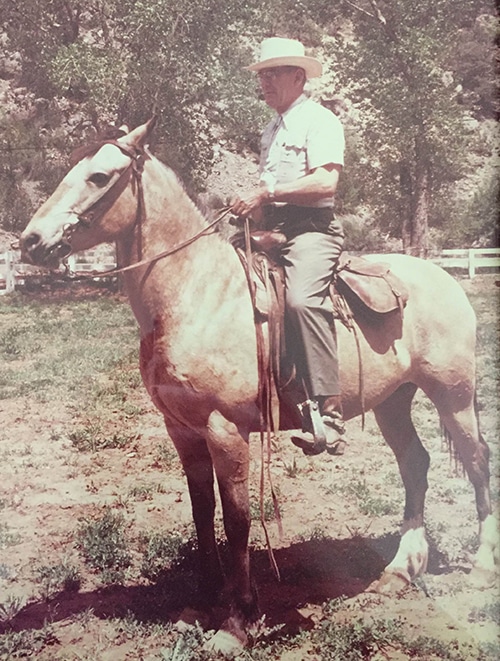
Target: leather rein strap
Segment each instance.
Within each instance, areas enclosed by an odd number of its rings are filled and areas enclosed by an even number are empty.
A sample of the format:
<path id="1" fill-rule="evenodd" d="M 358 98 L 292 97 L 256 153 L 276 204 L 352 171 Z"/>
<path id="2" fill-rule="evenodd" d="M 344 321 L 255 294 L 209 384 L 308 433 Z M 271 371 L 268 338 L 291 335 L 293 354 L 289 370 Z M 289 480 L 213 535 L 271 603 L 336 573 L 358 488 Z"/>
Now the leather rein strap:
<path id="1" fill-rule="evenodd" d="M 88 227 L 106 214 L 111 208 L 130 182 L 130 178 L 132 175 L 137 187 L 138 198 L 135 225 L 141 227 L 144 216 L 144 195 L 142 183 L 142 175 L 145 161 L 147 157 L 144 151 L 132 149 L 116 140 L 107 140 L 102 144 L 110 144 L 115 146 L 127 156 L 131 157 L 131 162 L 119 177 L 112 187 L 105 191 L 102 196 L 85 211 L 78 214 L 79 223 L 66 229 L 65 238 L 69 242 L 71 236 L 80 224 Z M 143 259 L 124 267 L 118 267 L 104 271 L 97 271 L 81 273 L 70 272 L 68 264 L 64 261 L 67 273 L 74 279 L 90 279 L 97 277 L 115 275 L 133 270 L 140 267 L 151 265 L 160 260 L 179 251 L 193 243 L 201 237 L 210 233 L 213 229 L 230 211 L 232 207 L 224 207 L 219 212 L 217 218 L 197 233 L 179 244 L 158 254 L 151 258 Z M 139 255 L 142 255 L 142 246 L 139 244 Z"/>

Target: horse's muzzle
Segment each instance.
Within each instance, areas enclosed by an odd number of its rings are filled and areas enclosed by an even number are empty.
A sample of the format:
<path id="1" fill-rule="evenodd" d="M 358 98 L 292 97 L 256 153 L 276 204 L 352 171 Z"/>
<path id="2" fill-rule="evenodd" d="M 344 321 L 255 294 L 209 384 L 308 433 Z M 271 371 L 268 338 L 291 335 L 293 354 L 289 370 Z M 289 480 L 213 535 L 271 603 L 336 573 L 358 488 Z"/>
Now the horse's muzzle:
<path id="1" fill-rule="evenodd" d="M 41 234 L 35 231 L 31 231 L 25 235 L 22 235 L 20 240 L 21 256 L 22 260 L 33 265 L 41 266 L 49 268 L 57 268 L 60 264 L 61 260 L 68 256 L 71 252 L 71 247 L 69 243 L 63 239 L 51 245 L 45 243 Z"/>

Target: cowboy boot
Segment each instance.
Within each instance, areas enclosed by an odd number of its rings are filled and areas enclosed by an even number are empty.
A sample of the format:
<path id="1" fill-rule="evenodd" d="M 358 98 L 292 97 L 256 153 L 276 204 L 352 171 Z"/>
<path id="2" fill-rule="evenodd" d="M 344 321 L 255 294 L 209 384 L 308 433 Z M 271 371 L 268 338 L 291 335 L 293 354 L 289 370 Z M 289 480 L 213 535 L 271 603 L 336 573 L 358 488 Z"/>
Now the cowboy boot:
<path id="1" fill-rule="evenodd" d="M 327 440 L 327 453 L 334 455 L 341 455 L 345 453 L 346 441 L 342 438 L 345 433 L 345 423 L 343 417 L 341 399 L 339 394 L 320 398 L 320 409 L 325 429 Z"/>

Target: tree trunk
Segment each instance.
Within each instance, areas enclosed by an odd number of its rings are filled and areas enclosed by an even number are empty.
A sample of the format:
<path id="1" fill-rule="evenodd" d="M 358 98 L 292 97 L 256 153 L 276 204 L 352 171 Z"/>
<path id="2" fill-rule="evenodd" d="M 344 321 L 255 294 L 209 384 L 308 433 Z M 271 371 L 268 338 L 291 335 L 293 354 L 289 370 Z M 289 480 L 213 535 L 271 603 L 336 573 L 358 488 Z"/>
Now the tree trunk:
<path id="1" fill-rule="evenodd" d="M 408 207 L 408 211 L 403 220 L 402 234 L 403 248 L 404 253 L 423 258 L 426 258 L 428 251 L 428 221 L 429 199 L 429 174 L 425 156 L 421 147 L 421 141 L 417 139 L 415 153 L 416 158 L 415 179 L 411 192 L 411 201 Z"/>

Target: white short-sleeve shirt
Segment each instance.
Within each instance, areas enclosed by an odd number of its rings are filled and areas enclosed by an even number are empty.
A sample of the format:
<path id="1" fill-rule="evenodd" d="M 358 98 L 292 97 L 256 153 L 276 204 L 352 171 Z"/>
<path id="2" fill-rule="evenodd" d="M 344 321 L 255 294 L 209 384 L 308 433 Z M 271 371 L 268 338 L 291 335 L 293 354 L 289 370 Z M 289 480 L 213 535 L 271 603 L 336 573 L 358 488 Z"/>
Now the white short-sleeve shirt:
<path id="1" fill-rule="evenodd" d="M 338 117 L 329 110 L 302 94 L 282 115 L 278 115 L 268 124 L 263 133 L 261 141 L 260 181 L 272 187 L 298 179 L 308 174 L 316 168 L 330 164 L 344 165 L 344 155 L 345 143 L 343 127 Z M 307 206 L 325 207 L 334 206 L 334 197 L 327 197 Z"/>

